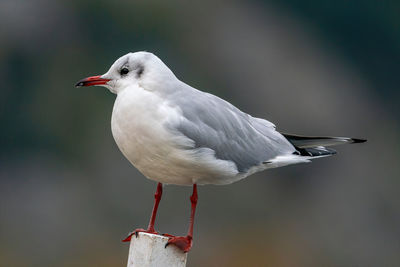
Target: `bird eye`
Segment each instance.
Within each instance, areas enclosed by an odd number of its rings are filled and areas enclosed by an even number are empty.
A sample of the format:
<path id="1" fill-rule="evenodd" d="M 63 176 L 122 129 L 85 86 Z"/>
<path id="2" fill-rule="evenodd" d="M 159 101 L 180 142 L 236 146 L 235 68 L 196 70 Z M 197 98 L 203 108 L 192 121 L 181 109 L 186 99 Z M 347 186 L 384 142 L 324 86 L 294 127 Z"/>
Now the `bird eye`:
<path id="1" fill-rule="evenodd" d="M 125 75 L 129 73 L 129 69 L 127 68 L 123 68 L 120 70 L 120 73 L 121 75 Z"/>

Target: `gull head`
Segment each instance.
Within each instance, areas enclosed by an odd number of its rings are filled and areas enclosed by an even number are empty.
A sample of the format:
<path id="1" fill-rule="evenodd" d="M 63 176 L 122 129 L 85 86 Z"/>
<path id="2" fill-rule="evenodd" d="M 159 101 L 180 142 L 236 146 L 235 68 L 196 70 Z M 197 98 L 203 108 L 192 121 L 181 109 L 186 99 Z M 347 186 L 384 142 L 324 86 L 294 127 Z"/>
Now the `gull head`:
<path id="1" fill-rule="evenodd" d="M 172 71 L 154 54 L 147 52 L 136 52 L 134 53 L 129 53 L 116 60 L 105 74 L 85 78 L 77 82 L 76 87 L 89 86 L 102 86 L 117 94 L 132 86 L 138 86 L 150 91 L 156 91 L 168 84 L 168 82 L 175 81 L 176 78 Z"/>

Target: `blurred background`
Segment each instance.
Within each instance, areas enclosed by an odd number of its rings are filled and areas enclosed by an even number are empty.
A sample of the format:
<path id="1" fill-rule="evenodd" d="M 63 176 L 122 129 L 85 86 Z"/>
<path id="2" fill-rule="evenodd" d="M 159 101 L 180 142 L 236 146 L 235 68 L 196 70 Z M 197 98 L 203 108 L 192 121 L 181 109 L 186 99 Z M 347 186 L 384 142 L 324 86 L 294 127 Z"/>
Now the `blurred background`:
<path id="1" fill-rule="evenodd" d="M 199 200 L 193 248 L 189 255 L 188 266 L 400 266 L 400 260 L 400 133 L 399 129 L 400 109 L 400 5 L 398 1 L 310 1 L 290 0 L 260 1 L 182 1 L 0 0 L 0 126 L 0 266 L 125 266 L 129 245 L 119 241 L 130 230 L 148 225 L 156 183 L 144 178 L 120 153 L 111 135 L 110 120 L 115 95 L 100 87 L 74 88 L 76 81 L 87 76 L 105 73 L 114 60 L 130 51 L 146 50 L 156 54 L 185 82 L 199 89 L 213 93 L 231 102 L 247 113 L 270 120 L 282 131 L 308 135 L 330 135 L 366 138 L 368 143 L 339 147 L 337 156 L 304 164 L 266 171 L 229 186 L 203 186 L 199 188 Z M 188 225 L 190 187 L 166 186 L 156 226 L 160 232 L 184 235 Z"/>

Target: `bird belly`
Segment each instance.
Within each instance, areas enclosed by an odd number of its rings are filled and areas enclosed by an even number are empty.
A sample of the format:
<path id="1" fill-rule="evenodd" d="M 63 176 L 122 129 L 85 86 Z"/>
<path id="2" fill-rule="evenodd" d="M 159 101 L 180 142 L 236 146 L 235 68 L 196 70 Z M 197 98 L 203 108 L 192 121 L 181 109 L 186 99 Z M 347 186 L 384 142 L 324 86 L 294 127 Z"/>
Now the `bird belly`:
<path id="1" fill-rule="evenodd" d="M 194 148 L 193 141 L 184 136 L 169 130 L 165 125 L 181 118 L 180 110 L 167 105 L 163 100 L 153 93 L 142 90 L 135 92 L 126 90 L 118 94 L 114 107 L 111 124 L 113 136 L 119 148 L 126 158 L 143 174 L 149 179 L 168 184 L 186 185 L 199 184 L 224 184 L 233 182 L 232 178 L 236 177 L 238 173 L 235 163 L 215 158 L 215 153 L 209 149 Z"/>

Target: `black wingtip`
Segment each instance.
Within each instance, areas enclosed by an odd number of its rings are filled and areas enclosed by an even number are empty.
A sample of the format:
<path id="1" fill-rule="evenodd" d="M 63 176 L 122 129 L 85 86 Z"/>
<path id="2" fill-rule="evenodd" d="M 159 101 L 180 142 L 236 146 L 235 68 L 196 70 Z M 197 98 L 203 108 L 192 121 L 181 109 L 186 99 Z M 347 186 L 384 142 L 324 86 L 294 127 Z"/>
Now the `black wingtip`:
<path id="1" fill-rule="evenodd" d="M 353 142 L 351 143 L 363 143 L 368 141 L 366 139 L 362 139 L 352 138 L 352 140 Z"/>
<path id="2" fill-rule="evenodd" d="M 324 147 L 317 147 L 313 148 L 308 148 L 298 149 L 300 153 L 300 155 L 305 156 L 313 157 L 328 156 L 337 154 L 337 152 L 336 150 Z"/>

